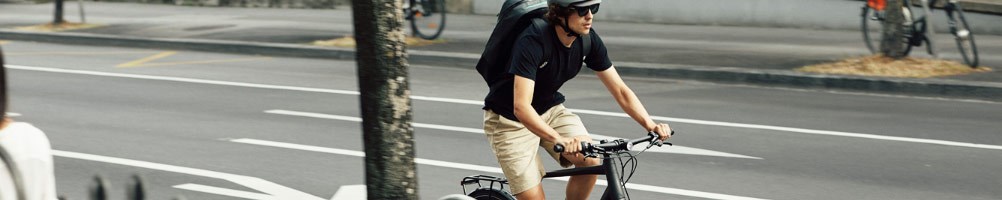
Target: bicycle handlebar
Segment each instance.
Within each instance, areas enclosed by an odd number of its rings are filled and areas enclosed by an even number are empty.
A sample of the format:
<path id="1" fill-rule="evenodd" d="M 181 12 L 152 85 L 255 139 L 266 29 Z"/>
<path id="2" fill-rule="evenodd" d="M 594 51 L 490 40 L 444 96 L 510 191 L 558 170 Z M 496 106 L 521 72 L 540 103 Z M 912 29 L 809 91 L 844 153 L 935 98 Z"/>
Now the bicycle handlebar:
<path id="1" fill-rule="evenodd" d="M 585 141 L 581 142 L 581 152 L 587 155 L 591 155 L 604 152 L 620 152 L 633 150 L 632 149 L 634 145 L 645 142 L 655 143 L 655 145 L 661 146 L 661 141 L 657 140 L 659 136 L 653 132 L 649 132 L 647 136 L 629 140 L 623 139 L 619 139 L 611 141 L 603 141 L 603 143 L 598 144 L 594 144 Z M 557 143 L 553 148 L 554 152 L 562 153 L 565 149 L 563 145 Z M 669 135 L 674 135 L 674 129 Z"/>

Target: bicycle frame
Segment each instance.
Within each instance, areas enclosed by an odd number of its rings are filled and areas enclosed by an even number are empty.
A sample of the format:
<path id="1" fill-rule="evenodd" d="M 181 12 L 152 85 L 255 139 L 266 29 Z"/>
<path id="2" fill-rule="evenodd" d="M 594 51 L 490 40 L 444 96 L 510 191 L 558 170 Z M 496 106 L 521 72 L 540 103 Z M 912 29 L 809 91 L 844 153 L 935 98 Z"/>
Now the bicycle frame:
<path id="1" fill-rule="evenodd" d="M 637 144 L 645 142 L 649 142 L 648 148 L 665 144 L 671 145 L 671 143 L 662 143 L 655 139 L 659 136 L 655 133 L 651 132 L 646 137 L 629 140 L 621 139 L 610 141 L 603 140 L 600 144 L 593 145 L 587 142 L 580 143 L 585 150 L 581 152 L 588 157 L 596 157 L 601 156 L 602 164 L 597 166 L 575 168 L 552 171 L 546 173 L 543 178 L 562 177 L 580 175 L 606 175 L 607 187 L 600 199 L 607 200 L 620 200 L 627 199 L 628 195 L 623 178 L 623 172 L 615 170 L 624 164 L 616 155 L 629 151 Z M 464 194 L 466 194 L 466 185 L 477 183 L 482 187 L 472 193 L 484 190 L 480 181 L 490 181 L 491 187 L 486 189 L 489 191 L 499 191 L 492 186 L 496 183 L 501 183 L 501 189 L 503 189 L 503 185 L 507 183 L 507 179 L 490 176 L 480 175 L 465 177 L 460 183 L 464 190 Z M 554 145 L 554 152 L 563 152 L 564 147 L 560 145 Z M 670 133 L 674 136 L 674 130 Z"/>
<path id="2" fill-rule="evenodd" d="M 621 172 L 616 170 L 615 166 L 619 166 L 622 164 L 619 160 L 612 157 L 605 156 L 601 165 L 596 166 L 567 169 L 552 171 L 546 173 L 543 178 L 549 178 L 570 176 L 579 175 L 606 175 L 607 187 L 601 198 L 603 200 L 610 200 L 614 199 L 617 200 L 626 199 L 625 187 L 626 186 L 620 183 L 622 176 Z"/>
<path id="3" fill-rule="evenodd" d="M 603 160 L 602 165 L 587 167 L 583 167 L 551 171 L 546 173 L 542 178 L 548 178 L 563 177 L 579 175 L 606 175 L 607 187 L 600 199 L 605 200 L 618 200 L 627 199 L 625 185 L 620 183 L 622 176 L 621 172 L 616 170 L 616 166 L 622 165 L 619 160 L 613 157 L 603 156 Z M 461 185 L 464 186 L 464 194 L 467 194 L 465 185 L 476 183 L 481 187 L 484 185 L 478 181 L 488 181 L 492 189 L 495 184 L 499 185 L 499 189 L 504 189 L 504 184 L 507 184 L 507 179 L 484 175 L 467 176 L 461 181 Z"/>

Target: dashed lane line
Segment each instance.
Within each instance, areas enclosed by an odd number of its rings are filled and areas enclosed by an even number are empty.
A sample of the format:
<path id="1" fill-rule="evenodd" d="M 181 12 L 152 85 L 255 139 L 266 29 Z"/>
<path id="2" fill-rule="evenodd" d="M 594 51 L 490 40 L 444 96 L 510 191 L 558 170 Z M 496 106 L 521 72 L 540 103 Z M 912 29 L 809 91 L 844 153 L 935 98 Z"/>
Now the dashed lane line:
<path id="1" fill-rule="evenodd" d="M 177 51 L 164 51 L 166 52 L 162 52 L 146 57 L 136 60 L 120 64 L 115 67 L 119 67 L 124 68 L 130 67 L 134 67 L 142 65 L 148 62 L 149 62 L 167 57 L 168 57 L 177 53 Z"/>
<path id="2" fill-rule="evenodd" d="M 762 159 L 762 158 L 743 155 L 697 148 L 676 145 L 672 146 L 652 147 L 645 152 L 682 154 L 721 157 L 739 158 L 754 159 Z M 283 110 L 269 110 L 264 113 L 316 118 L 340 120 L 343 121 L 360 122 L 363 120 L 358 117 L 335 115 L 307 112 Z M 484 135 L 483 129 L 432 124 L 418 123 L 411 123 L 415 127 L 469 133 Z M 607 136 L 591 133 L 592 139 L 596 141 L 622 139 L 620 138 Z"/>
<path id="3" fill-rule="evenodd" d="M 176 65 L 197 64 L 201 64 L 222 63 L 245 62 L 254 61 L 269 60 L 273 58 L 269 57 L 254 57 L 252 58 L 247 58 L 227 59 L 205 60 L 190 61 L 170 62 L 166 62 L 148 63 L 140 65 L 144 67 L 155 66 L 165 66 Z"/>

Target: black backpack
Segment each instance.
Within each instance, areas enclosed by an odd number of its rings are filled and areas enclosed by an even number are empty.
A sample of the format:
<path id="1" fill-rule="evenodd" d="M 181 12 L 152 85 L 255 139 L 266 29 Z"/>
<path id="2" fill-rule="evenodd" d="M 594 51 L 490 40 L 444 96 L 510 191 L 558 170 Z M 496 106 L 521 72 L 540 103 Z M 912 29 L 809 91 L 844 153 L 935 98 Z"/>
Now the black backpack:
<path id="1" fill-rule="evenodd" d="M 498 15 L 498 20 L 496 25 L 477 64 L 476 68 L 490 88 L 494 86 L 491 84 L 500 83 L 499 79 L 505 78 L 506 70 L 510 64 L 511 54 L 512 48 L 518 37 L 526 28 L 536 28 L 540 30 L 545 30 L 550 27 L 548 23 L 543 17 L 547 11 L 548 7 L 547 0 L 505 0 Z M 590 50 L 591 40 L 588 35 L 582 35 L 583 45 L 583 56 L 587 56 Z M 546 57 L 543 61 L 547 61 L 552 57 L 553 47 L 550 45 L 544 45 L 544 54 Z"/>

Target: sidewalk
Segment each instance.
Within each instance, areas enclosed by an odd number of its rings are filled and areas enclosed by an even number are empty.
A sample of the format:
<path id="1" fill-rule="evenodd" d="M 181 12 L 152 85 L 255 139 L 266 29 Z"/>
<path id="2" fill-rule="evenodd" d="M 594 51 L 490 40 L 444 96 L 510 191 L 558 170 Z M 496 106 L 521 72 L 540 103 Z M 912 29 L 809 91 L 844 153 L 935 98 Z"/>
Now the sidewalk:
<path id="1" fill-rule="evenodd" d="M 1002 68 L 1002 35 L 976 35 L 982 65 L 996 68 L 993 72 L 968 75 L 921 79 L 864 77 L 811 74 L 793 71 L 796 67 L 852 56 L 868 54 L 857 31 L 821 30 L 712 26 L 689 26 L 597 21 L 594 27 L 606 44 L 617 68 L 625 76 L 681 79 L 800 88 L 845 90 L 878 93 L 997 100 L 1002 99 Z M 352 34 L 351 14 L 349 9 L 323 10 L 193 7 L 142 4 L 87 2 L 85 6 L 87 23 L 104 25 L 89 29 L 51 33 L 20 31 L 13 27 L 37 25 L 51 21 L 51 4 L 0 4 L 0 40 L 20 40 L 71 44 L 123 46 L 141 48 L 176 49 L 284 56 L 342 59 L 354 59 L 354 50 L 349 48 L 323 47 L 310 45 L 312 41 L 338 38 Z M 443 43 L 409 48 L 410 62 L 416 64 L 473 69 L 496 20 L 494 16 L 470 15 L 449 15 Z M 933 38 L 943 58 L 959 60 L 951 38 L 944 33 Z M 75 4 L 65 14 L 67 21 L 80 22 Z M 999 23 L 995 20 L 970 23 Z M 926 56 L 917 51 L 915 56 Z"/>

